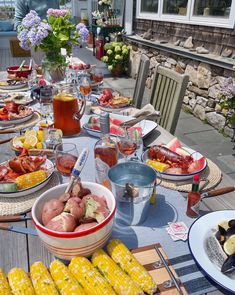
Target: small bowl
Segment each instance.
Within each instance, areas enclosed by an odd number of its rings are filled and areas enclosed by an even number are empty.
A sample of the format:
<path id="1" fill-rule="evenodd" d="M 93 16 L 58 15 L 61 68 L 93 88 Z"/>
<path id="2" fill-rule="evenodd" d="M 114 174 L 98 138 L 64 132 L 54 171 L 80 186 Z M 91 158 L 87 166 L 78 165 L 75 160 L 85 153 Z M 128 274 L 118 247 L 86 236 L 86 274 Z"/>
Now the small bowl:
<path id="1" fill-rule="evenodd" d="M 89 257 L 95 250 L 104 246 L 111 235 L 115 217 L 116 205 L 115 197 L 110 190 L 100 184 L 89 182 L 82 182 L 82 184 L 85 188 L 89 188 L 93 194 L 100 196 L 105 196 L 110 212 L 104 221 L 93 227 L 80 232 L 59 232 L 48 229 L 42 225 L 41 219 L 43 206 L 48 201 L 54 198 L 57 198 L 64 193 L 68 184 L 61 184 L 50 189 L 45 192 L 37 199 L 32 208 L 32 219 L 41 240 L 50 253 L 63 260 L 70 260 L 74 257 L 79 256 L 84 256 Z"/>
<path id="2" fill-rule="evenodd" d="M 25 65 L 23 66 L 23 70 L 19 70 L 19 66 L 11 66 L 7 68 L 7 71 L 9 75 L 14 75 L 19 78 L 26 78 L 31 74 L 32 70 L 33 69 L 29 69 L 29 66 Z"/>

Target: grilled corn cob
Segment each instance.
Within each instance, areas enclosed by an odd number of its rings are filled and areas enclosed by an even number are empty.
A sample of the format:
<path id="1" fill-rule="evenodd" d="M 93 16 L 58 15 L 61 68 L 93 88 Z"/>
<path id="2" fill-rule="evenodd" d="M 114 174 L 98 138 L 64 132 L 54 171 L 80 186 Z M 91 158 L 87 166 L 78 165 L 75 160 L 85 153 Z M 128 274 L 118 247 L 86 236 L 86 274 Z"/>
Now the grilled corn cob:
<path id="1" fill-rule="evenodd" d="M 69 265 L 69 268 L 72 273 L 80 284 L 84 287 L 85 291 L 90 295 L 110 295 L 114 295 L 116 294 L 112 288 L 102 275 L 99 272 L 91 263 L 89 260 L 83 257 L 77 257 L 72 259 Z"/>
<path id="2" fill-rule="evenodd" d="M 132 295 L 137 295 L 144 294 L 144 293 L 140 287 L 123 271 L 119 268 L 119 266 L 101 249 L 97 249 L 92 256 L 92 261 L 93 265 L 97 267 L 114 289 L 115 290 L 117 294 L 121 295 L 125 294 Z"/>
<path id="3" fill-rule="evenodd" d="M 18 177 L 17 177 L 15 181 L 19 190 L 20 190 L 32 187 L 41 182 L 47 178 L 47 175 L 45 171 L 43 170 L 38 170 L 38 171 L 27 173 Z"/>
<path id="4" fill-rule="evenodd" d="M 0 267 L 0 295 L 10 295 L 12 294 L 6 277 L 4 272 Z"/>
<path id="5" fill-rule="evenodd" d="M 86 294 L 84 290 L 76 280 L 69 270 L 63 263 L 58 260 L 54 260 L 50 265 L 50 272 L 53 279 L 61 295 L 81 295 Z"/>
<path id="6" fill-rule="evenodd" d="M 35 295 L 35 293 L 31 282 L 27 274 L 23 269 L 17 268 L 12 268 L 8 274 L 9 285 L 10 285 L 13 295 Z"/>
<path id="7" fill-rule="evenodd" d="M 54 282 L 51 277 L 47 269 L 43 263 L 41 262 L 36 262 L 31 265 L 30 270 L 31 279 L 34 287 L 35 293 L 38 295 L 59 295 Z"/>
<path id="8" fill-rule="evenodd" d="M 148 272 L 138 261 L 134 256 L 128 249 L 120 240 L 116 239 L 110 241 L 107 247 L 107 250 L 112 259 L 141 287 L 147 294 L 152 294 L 157 290 L 157 286 Z"/>

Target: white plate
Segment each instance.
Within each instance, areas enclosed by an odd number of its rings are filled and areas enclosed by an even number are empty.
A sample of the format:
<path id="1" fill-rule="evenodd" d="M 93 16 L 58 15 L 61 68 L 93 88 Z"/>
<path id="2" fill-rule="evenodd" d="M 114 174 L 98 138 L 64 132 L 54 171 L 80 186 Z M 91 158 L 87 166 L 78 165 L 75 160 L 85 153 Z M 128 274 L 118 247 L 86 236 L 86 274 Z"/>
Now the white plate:
<path id="1" fill-rule="evenodd" d="M 222 211 L 217 211 L 209 213 L 197 219 L 191 226 L 189 230 L 188 241 L 189 248 L 194 258 L 198 264 L 209 277 L 219 285 L 231 292 L 235 293 L 235 280 L 222 273 L 218 268 L 209 258 L 205 250 L 205 241 L 209 234 L 211 229 L 215 227 L 220 221 L 225 220 L 235 219 L 235 210 L 220 210 Z"/>
<path id="2" fill-rule="evenodd" d="M 46 179 L 38 184 L 30 188 L 18 191 L 13 193 L 9 192 L 0 192 L 0 197 L 10 198 L 14 198 L 28 195 L 37 191 L 44 187 L 49 181 L 52 175 L 54 170 L 54 166 L 52 162 L 48 159 L 46 159 L 45 163 L 44 163 L 40 166 L 43 167 L 47 168 L 48 171 L 51 171 Z M 3 165 L 7 163 L 7 161 L 0 164 L 1 165 Z"/>
<path id="3" fill-rule="evenodd" d="M 24 88 L 27 84 L 27 82 L 25 82 L 20 84 L 14 85 L 9 85 L 1 86 L 0 84 L 0 89 L 7 90 L 14 90 Z"/>
<path id="4" fill-rule="evenodd" d="M 135 125 L 135 126 L 142 127 L 142 138 L 144 138 L 151 132 L 156 128 L 157 128 L 158 124 L 155 122 L 148 120 L 143 120 Z M 88 128 L 87 123 L 91 115 L 87 117 L 86 123 L 84 123 L 82 127 L 92 136 L 96 137 L 100 137 L 100 131 L 95 130 Z M 124 121 L 123 122 L 133 119 L 134 118 L 130 116 L 126 116 L 115 114 L 114 114 L 109 115 L 113 118 L 120 120 Z M 92 115 L 92 116 L 96 116 L 94 115 Z"/>
<path id="5" fill-rule="evenodd" d="M 202 173 L 207 166 L 207 162 L 205 158 L 205 163 L 202 169 L 199 170 L 193 173 L 185 174 L 171 174 L 157 171 L 161 174 L 161 175 L 163 179 L 175 181 L 183 181 L 191 178 L 195 175 Z M 197 152 L 190 148 L 182 147 L 182 148 L 190 153 L 192 157 L 196 160 L 200 159 L 200 158 L 204 156 L 198 152 Z M 142 161 L 146 163 L 148 159 L 148 150 L 146 150 L 142 155 Z"/>
<path id="6" fill-rule="evenodd" d="M 29 92 L 15 92 L 13 93 L 4 93 L 4 95 L 0 93 L 0 107 L 4 107 L 5 105 L 5 99 L 8 99 L 16 103 L 16 104 L 27 105 L 34 101 L 33 100 Z M 15 99 L 13 98 L 17 95 L 23 96 L 23 98 L 21 99 Z"/>
<path id="7" fill-rule="evenodd" d="M 18 118 L 19 119 L 5 120 L 0 120 L 0 126 L 16 125 L 17 124 L 25 122 L 31 119 L 34 113 L 32 110 L 32 113 L 24 117 Z"/>

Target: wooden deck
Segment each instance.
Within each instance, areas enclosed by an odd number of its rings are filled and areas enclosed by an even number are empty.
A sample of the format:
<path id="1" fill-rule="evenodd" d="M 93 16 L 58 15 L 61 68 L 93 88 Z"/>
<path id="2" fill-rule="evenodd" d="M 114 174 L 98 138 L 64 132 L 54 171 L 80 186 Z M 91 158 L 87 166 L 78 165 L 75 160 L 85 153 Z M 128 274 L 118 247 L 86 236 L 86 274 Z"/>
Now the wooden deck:
<path id="1" fill-rule="evenodd" d="M 23 60 L 25 60 L 27 65 L 29 63 L 30 57 L 12 57 L 12 55 L 10 49 L 2 48 L 0 48 L 0 71 L 4 71 L 9 65 L 20 65 Z"/>

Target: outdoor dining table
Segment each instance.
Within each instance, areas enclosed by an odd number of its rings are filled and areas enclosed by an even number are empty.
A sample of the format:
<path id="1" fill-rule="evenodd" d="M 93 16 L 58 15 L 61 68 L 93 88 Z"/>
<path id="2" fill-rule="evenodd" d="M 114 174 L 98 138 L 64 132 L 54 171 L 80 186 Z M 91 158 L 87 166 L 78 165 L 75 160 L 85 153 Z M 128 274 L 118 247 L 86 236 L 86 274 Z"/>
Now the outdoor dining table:
<path id="1" fill-rule="evenodd" d="M 189 294 L 228 294 L 222 289 L 218 290 L 219 286 L 212 281 L 205 277 L 203 273 L 197 267 L 190 253 L 187 242 L 179 241 L 174 242 L 167 233 L 166 228 L 170 222 L 184 221 L 189 228 L 194 220 L 186 216 L 186 210 L 187 202 L 186 195 L 174 190 L 168 189 L 158 186 L 156 193 L 156 203 L 150 206 L 149 214 L 146 220 L 143 224 L 136 226 L 128 226 L 123 224 L 121 214 L 117 210 L 115 226 L 112 233 L 112 237 L 120 238 L 128 247 L 132 249 L 153 244 L 160 243 Z M 0 266 L 6 273 L 12 268 L 17 266 L 29 271 L 29 266 L 36 261 L 43 261 L 47 267 L 54 258 L 43 245 L 38 237 L 5 231 L 0 230 Z M 69 138 L 63 138 L 63 142 L 74 142 L 80 152 L 83 147 L 88 147 L 89 151 L 88 159 L 84 168 L 81 174 L 81 180 L 88 181 L 95 181 L 94 176 L 94 172 L 95 168 L 93 151 L 97 138 L 91 136 L 83 129 L 80 135 Z M 211 211 L 235 208 L 235 203 L 234 192 L 227 195 L 214 198 L 209 198 L 202 202 L 201 207 L 201 213 L 205 214 Z M 156 126 L 158 127 L 146 137 L 144 141 L 145 146 L 152 143 L 157 144 L 169 142 L 174 136 L 160 126 Z M 0 163 L 7 159 L 5 158 L 15 155 L 6 144 L 0 146 Z M 235 186 L 235 181 L 225 174 L 219 186 Z M 17 226 L 30 227 L 34 227 L 30 220 L 13 223 Z M 81 125 L 88 119 L 85 114 L 81 121 Z"/>

